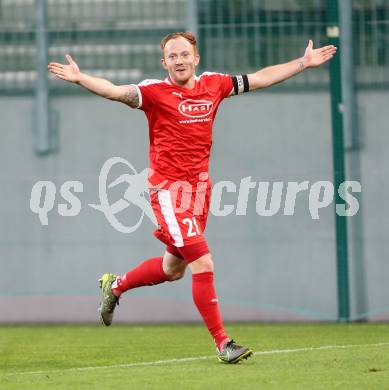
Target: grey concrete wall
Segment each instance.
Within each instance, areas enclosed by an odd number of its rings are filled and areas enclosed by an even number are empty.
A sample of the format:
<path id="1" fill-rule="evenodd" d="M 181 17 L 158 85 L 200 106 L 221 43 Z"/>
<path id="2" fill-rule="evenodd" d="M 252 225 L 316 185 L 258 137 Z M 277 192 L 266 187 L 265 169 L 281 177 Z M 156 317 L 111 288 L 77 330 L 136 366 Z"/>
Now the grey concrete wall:
<path id="1" fill-rule="evenodd" d="M 89 207 L 87 203 L 98 203 L 98 176 L 103 163 L 110 157 L 119 156 L 128 160 L 140 171 L 148 165 L 148 133 L 144 114 L 94 96 L 53 97 L 51 104 L 60 114 L 60 149 L 56 154 L 45 157 L 37 157 L 32 150 L 32 99 L 25 97 L 0 97 L 1 128 L 0 155 L 0 322 L 47 321 L 75 322 L 96 321 L 99 298 L 97 280 L 103 272 L 123 273 L 147 258 L 163 254 L 164 247 L 152 236 L 153 224 L 146 218 L 137 232 L 127 235 L 115 231 L 101 213 Z M 306 193 L 298 195 L 295 215 L 262 217 L 255 212 L 256 188 L 251 193 L 246 216 L 209 217 L 207 235 L 216 265 L 216 285 L 225 320 L 337 320 L 335 239 L 333 207 L 321 210 L 319 220 L 311 220 Z M 332 180 L 332 160 L 329 97 L 327 93 L 262 93 L 228 99 L 222 104 L 214 129 L 214 141 L 211 170 L 213 181 L 231 180 L 238 184 L 241 178 L 251 176 L 253 181 L 303 181 Z M 352 174 L 363 178 L 363 202 L 358 222 L 350 221 L 352 241 L 351 256 L 351 279 L 352 313 L 356 318 L 367 312 L 370 319 L 387 319 L 389 293 L 386 282 L 389 275 L 387 240 L 388 222 L 388 206 L 386 202 L 388 155 L 385 151 L 388 139 L 386 111 L 389 92 L 362 92 L 359 97 L 364 145 L 357 161 L 361 167 L 354 172 L 355 158 L 348 156 Z M 117 321 L 186 321 L 200 319 L 191 300 L 191 279 L 189 273 L 179 282 L 134 290 L 122 299 L 117 315 Z M 84 192 L 78 195 L 82 205 L 80 215 L 72 217 L 59 216 L 55 209 L 49 213 L 49 226 L 42 226 L 29 205 L 31 189 L 37 180 L 51 180 L 59 188 L 64 181 L 77 180 L 84 182 Z M 131 223 L 139 218 L 139 209 L 130 207 L 118 217 L 124 222 Z M 237 194 L 226 194 L 222 202 L 236 204 Z M 120 188 L 111 195 L 116 199 L 121 197 Z M 57 196 L 57 202 L 65 203 Z"/>

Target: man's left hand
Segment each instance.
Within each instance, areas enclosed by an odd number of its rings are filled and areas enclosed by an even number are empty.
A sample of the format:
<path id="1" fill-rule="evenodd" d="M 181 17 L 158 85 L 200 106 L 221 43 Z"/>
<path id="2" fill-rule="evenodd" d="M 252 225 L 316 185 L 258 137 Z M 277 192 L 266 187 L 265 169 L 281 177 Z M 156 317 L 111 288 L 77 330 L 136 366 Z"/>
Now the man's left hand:
<path id="1" fill-rule="evenodd" d="M 315 49 L 313 49 L 313 41 L 310 39 L 304 55 L 303 60 L 304 67 L 308 68 L 309 67 L 314 68 L 312 67 L 317 67 L 321 65 L 331 59 L 335 54 L 337 50 L 336 46 L 330 45 Z"/>

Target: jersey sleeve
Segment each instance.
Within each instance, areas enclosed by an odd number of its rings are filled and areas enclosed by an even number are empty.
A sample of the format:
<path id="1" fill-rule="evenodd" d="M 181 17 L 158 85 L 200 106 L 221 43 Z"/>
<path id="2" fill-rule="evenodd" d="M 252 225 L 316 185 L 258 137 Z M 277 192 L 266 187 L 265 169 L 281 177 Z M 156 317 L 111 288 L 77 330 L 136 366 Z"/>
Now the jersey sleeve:
<path id="1" fill-rule="evenodd" d="M 146 112 L 151 110 L 155 103 L 158 96 L 158 85 L 163 81 L 152 79 L 147 79 L 138 84 L 134 84 L 137 90 L 139 99 L 139 104 L 137 108 L 142 110 Z"/>
<path id="2" fill-rule="evenodd" d="M 221 87 L 222 97 L 225 98 L 229 97 L 232 90 L 233 90 L 233 86 L 232 77 L 229 75 L 225 74 L 221 74 L 219 75 Z"/>
<path id="3" fill-rule="evenodd" d="M 220 94 L 222 99 L 228 97 L 233 89 L 233 87 L 232 76 L 230 75 L 220 73 L 210 72 L 205 72 L 199 77 L 205 76 L 208 84 L 209 82 L 212 87 L 212 89 L 214 89 L 218 90 Z"/>

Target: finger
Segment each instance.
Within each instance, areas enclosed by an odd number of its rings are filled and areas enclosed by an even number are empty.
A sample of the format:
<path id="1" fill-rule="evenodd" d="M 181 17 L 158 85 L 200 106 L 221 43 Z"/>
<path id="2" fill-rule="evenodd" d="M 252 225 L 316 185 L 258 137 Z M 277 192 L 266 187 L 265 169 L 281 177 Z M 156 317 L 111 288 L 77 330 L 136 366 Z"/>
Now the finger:
<path id="1" fill-rule="evenodd" d="M 334 48 L 330 48 L 326 50 L 325 51 L 324 49 L 322 53 L 325 54 L 332 53 L 336 53 L 336 49 Z"/>
<path id="2" fill-rule="evenodd" d="M 330 50 L 328 51 L 327 51 L 323 54 L 326 55 L 335 55 L 336 54 L 336 50 Z"/>
<path id="3" fill-rule="evenodd" d="M 327 61 L 335 56 L 332 54 L 329 55 L 326 55 L 324 58 L 325 61 Z"/>
<path id="4" fill-rule="evenodd" d="M 63 71 L 64 69 L 63 67 L 55 66 L 49 66 L 48 68 L 49 70 L 58 71 Z"/>
<path id="5" fill-rule="evenodd" d="M 47 66 L 52 67 L 64 67 L 64 65 L 60 63 L 52 62 Z"/>
<path id="6" fill-rule="evenodd" d="M 64 76 L 62 75 L 57 74 L 53 73 L 51 73 L 52 80 L 53 79 L 59 78 L 60 79 L 64 79 Z"/>
<path id="7" fill-rule="evenodd" d="M 62 73 L 66 71 L 66 69 L 60 67 L 56 67 L 50 66 L 52 67 L 48 67 L 48 69 L 50 72 L 57 73 Z"/>
<path id="8" fill-rule="evenodd" d="M 63 79 L 61 80 L 67 80 L 67 81 L 69 80 L 67 76 L 65 74 L 61 73 L 57 74 L 52 74 L 56 77 L 55 78 Z"/>
<path id="9" fill-rule="evenodd" d="M 308 47 L 311 49 L 313 49 L 313 41 L 310 39 L 308 43 Z"/>
<path id="10" fill-rule="evenodd" d="M 65 72 L 64 72 L 60 70 L 54 70 L 50 69 L 50 72 L 55 75 L 65 75 Z"/>
<path id="11" fill-rule="evenodd" d="M 332 45 L 329 45 L 322 47 L 319 49 L 321 51 L 334 50 L 338 49 L 334 46 Z"/>
<path id="12" fill-rule="evenodd" d="M 322 56 L 335 55 L 336 53 L 336 51 L 330 50 L 331 51 L 327 51 L 320 53 L 320 56 Z"/>
<path id="13" fill-rule="evenodd" d="M 333 57 L 333 55 L 326 55 L 328 56 L 323 56 L 320 61 L 321 63 L 322 64 L 332 59 Z"/>
<path id="14" fill-rule="evenodd" d="M 321 50 L 315 53 L 316 55 L 316 53 L 320 56 L 334 55 L 336 53 L 336 49 L 330 48 L 326 50 Z"/>
<path id="15" fill-rule="evenodd" d="M 49 69 L 49 72 L 55 74 L 65 74 L 65 72 L 61 70 L 55 69 Z"/>
<path id="16" fill-rule="evenodd" d="M 69 63 L 70 64 L 74 64 L 74 60 L 72 58 L 70 54 L 66 54 L 66 56 L 65 56 Z"/>

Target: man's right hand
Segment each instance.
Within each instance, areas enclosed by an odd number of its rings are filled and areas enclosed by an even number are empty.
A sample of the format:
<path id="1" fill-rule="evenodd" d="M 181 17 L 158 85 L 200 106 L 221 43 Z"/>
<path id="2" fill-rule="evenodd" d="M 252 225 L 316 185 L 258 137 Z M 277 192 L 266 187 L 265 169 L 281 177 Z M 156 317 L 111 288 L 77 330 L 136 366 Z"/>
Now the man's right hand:
<path id="1" fill-rule="evenodd" d="M 115 85 L 108 80 L 98 77 L 91 76 L 85 73 L 80 72 L 79 67 L 69 54 L 65 55 L 69 64 L 63 64 L 52 62 L 48 65 L 48 70 L 58 78 L 69 82 L 76 83 L 88 90 L 102 97 L 115 101 L 121 102 L 133 108 L 138 108 L 140 99 L 138 95 L 138 90 L 136 86 L 132 85 Z"/>
<path id="2" fill-rule="evenodd" d="M 57 77 L 68 82 L 79 83 L 80 79 L 81 73 L 77 64 L 68 53 L 66 57 L 68 64 L 64 64 L 52 62 L 48 65 L 48 70 L 52 73 Z"/>

